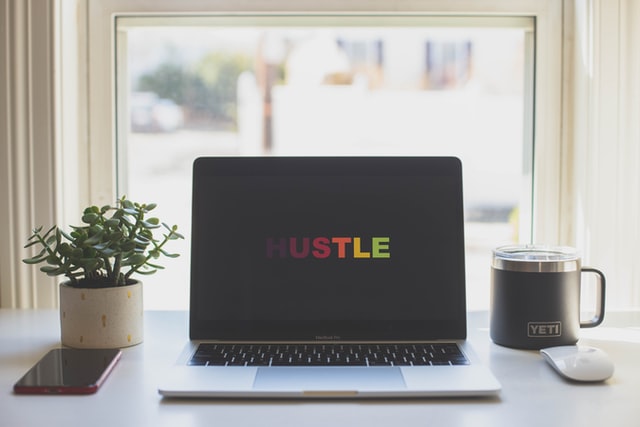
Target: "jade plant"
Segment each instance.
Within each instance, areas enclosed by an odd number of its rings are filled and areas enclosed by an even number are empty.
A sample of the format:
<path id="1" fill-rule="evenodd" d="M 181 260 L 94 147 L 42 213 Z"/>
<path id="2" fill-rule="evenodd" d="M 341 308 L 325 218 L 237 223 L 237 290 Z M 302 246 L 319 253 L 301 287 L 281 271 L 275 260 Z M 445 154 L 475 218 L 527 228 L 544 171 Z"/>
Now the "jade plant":
<path id="1" fill-rule="evenodd" d="M 92 206 L 85 209 L 81 220 L 85 225 L 71 227 L 69 234 L 54 225 L 46 232 L 42 234 L 43 226 L 35 229 L 25 248 L 36 247 L 40 250 L 38 254 L 22 261 L 28 264 L 46 263 L 39 269 L 50 276 L 66 275 L 69 286 L 86 288 L 95 287 L 113 287 L 126 285 L 132 283 L 131 276 L 135 273 L 145 275 L 152 274 L 163 267 L 157 264 L 155 260 L 163 256 L 174 258 L 180 254 L 166 252 L 165 245 L 170 241 L 184 238 L 178 233 L 176 225 L 170 227 L 155 217 L 146 218 L 147 214 L 155 208 L 157 204 L 139 204 L 122 197 L 117 202 L 115 207 L 108 205 L 102 207 Z M 159 239 L 154 238 L 153 230 L 164 228 L 163 238 Z"/>

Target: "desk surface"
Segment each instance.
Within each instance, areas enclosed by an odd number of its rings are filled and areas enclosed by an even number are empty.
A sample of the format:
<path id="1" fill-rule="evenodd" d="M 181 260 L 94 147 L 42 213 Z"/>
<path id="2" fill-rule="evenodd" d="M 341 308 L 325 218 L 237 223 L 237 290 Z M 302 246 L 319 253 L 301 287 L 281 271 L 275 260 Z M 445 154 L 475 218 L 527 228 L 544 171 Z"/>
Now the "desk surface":
<path id="1" fill-rule="evenodd" d="M 474 312 L 469 314 L 469 339 L 479 357 L 490 367 L 503 386 L 501 395 L 494 398 L 330 401 L 222 400 L 163 400 L 157 393 L 157 376 L 175 362 L 187 339 L 188 317 L 186 312 L 145 312 L 145 343 L 124 350 L 121 361 L 97 394 L 86 396 L 25 396 L 12 394 L 13 383 L 50 349 L 59 346 L 59 324 L 57 312 L 52 310 L 0 310 L 0 426 L 44 426 L 88 424 L 94 426 L 247 426 L 264 425 L 329 426 L 333 425 L 368 426 L 442 425 L 447 426 L 639 426 L 640 420 L 640 312 L 608 313 L 604 324 L 594 329 L 583 329 L 580 343 L 599 347 L 609 353 L 617 367 L 614 376 L 604 384 L 575 384 L 561 379 L 535 351 L 512 350 L 495 345 L 488 339 L 488 313 Z"/>

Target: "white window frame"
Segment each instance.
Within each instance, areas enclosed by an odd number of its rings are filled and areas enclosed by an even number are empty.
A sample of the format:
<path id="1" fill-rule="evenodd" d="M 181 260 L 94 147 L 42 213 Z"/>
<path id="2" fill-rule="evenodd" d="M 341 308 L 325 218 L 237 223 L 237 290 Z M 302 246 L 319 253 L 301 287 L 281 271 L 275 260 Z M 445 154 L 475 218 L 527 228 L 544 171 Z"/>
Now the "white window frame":
<path id="1" fill-rule="evenodd" d="M 334 3 L 293 0 L 277 0 L 268 2 L 253 0 L 241 2 L 188 0 L 179 2 L 157 2 L 141 0 L 88 0 L 89 34 L 88 84 L 87 103 L 90 149 L 88 154 L 91 167 L 88 178 L 90 200 L 96 204 L 112 203 L 116 196 L 116 174 L 117 154 L 116 150 L 115 49 L 115 16 L 137 13 L 150 14 L 320 14 L 344 15 L 363 14 L 442 16 L 519 16 L 534 17 L 536 22 L 535 85 L 535 118 L 533 133 L 535 140 L 534 185 L 532 218 L 522 219 L 532 223 L 532 239 L 536 241 L 557 242 L 560 236 L 560 216 L 564 208 L 561 197 L 561 119 L 562 98 L 561 93 L 562 59 L 562 3 L 557 1 L 521 0 L 495 0 L 469 3 L 455 2 L 448 0 L 417 0 L 399 4 L 390 0 L 388 4 L 368 0 L 352 0 L 338 5 Z"/>

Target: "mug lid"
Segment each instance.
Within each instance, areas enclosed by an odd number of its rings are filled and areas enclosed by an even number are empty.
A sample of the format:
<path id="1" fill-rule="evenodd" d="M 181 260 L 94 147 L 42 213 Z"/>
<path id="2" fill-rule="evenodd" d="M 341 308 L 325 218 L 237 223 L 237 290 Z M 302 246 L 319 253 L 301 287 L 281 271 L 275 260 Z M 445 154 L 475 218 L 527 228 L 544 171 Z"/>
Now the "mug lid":
<path id="1" fill-rule="evenodd" d="M 576 271 L 580 269 L 580 256 L 576 249 L 570 247 L 562 246 L 530 245 L 509 245 L 494 249 L 493 254 L 493 267 L 502 270 L 540 272 L 553 272 Z"/>

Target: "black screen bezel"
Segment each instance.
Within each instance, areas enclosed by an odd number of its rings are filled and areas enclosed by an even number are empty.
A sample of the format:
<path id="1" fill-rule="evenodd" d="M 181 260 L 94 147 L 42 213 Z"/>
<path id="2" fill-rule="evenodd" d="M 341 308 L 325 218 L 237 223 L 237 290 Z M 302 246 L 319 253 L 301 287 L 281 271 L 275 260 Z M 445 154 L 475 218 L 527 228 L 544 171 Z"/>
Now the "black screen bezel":
<path id="1" fill-rule="evenodd" d="M 364 341 L 462 339 L 466 338 L 466 317 L 464 251 L 464 219 L 462 197 L 462 166 L 460 160 L 453 157 L 262 157 L 204 157 L 195 160 L 193 170 L 193 199 L 192 254 L 200 244 L 199 239 L 202 218 L 198 216 L 203 189 L 198 188 L 200 183 L 217 176 L 281 176 L 294 178 L 305 175 L 352 176 L 444 176 L 454 180 L 454 197 L 458 202 L 456 212 L 451 212 L 457 229 L 452 231 L 452 238 L 457 240 L 456 254 L 451 254 L 459 260 L 459 267 L 454 280 L 457 293 L 460 297 L 447 318 L 418 321 L 413 320 L 311 321 L 289 321 L 279 320 L 263 321 L 213 320 L 201 318 L 195 308 L 200 298 L 199 287 L 208 266 L 198 264 L 198 257 L 192 256 L 191 283 L 190 338 L 201 340 L 269 341 L 355 340 Z"/>

